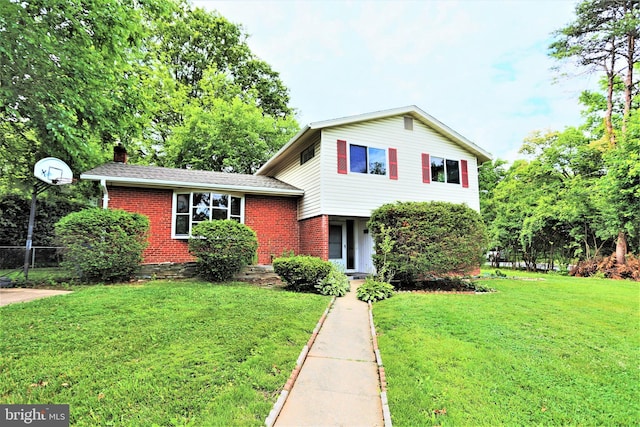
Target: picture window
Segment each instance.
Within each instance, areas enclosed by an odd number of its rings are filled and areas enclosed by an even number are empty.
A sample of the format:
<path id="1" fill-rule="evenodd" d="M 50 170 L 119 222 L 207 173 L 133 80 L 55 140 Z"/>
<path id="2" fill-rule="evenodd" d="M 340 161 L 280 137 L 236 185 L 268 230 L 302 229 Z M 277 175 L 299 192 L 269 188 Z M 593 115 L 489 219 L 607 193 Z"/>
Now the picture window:
<path id="1" fill-rule="evenodd" d="M 204 192 L 192 192 L 175 194 L 173 214 L 174 234 L 177 237 L 186 237 L 190 236 L 192 228 L 198 223 L 203 221 L 231 219 L 240 222 L 242 221 L 242 198 L 228 194 Z"/>

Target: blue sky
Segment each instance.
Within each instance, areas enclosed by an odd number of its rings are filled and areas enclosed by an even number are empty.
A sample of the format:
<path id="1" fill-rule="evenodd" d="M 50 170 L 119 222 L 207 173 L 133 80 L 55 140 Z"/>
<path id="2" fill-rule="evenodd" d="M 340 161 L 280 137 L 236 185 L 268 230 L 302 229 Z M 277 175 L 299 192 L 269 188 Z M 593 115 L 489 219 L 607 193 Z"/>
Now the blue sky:
<path id="1" fill-rule="evenodd" d="M 583 89 L 595 87 L 598 77 L 564 68 L 572 77 L 564 77 L 551 69 L 556 63 L 547 56 L 551 33 L 573 20 L 575 2 L 567 0 L 398 0 L 394 1 L 376 0 L 297 0 L 229 1 L 201 0 L 192 3 L 208 10 L 215 10 L 234 23 L 241 25 L 250 36 L 248 42 L 253 52 L 279 72 L 284 83 L 290 90 L 291 102 L 301 126 L 313 122 L 414 104 L 499 158 L 513 161 L 525 137 L 534 130 L 560 129 L 581 124 L 578 96 Z"/>

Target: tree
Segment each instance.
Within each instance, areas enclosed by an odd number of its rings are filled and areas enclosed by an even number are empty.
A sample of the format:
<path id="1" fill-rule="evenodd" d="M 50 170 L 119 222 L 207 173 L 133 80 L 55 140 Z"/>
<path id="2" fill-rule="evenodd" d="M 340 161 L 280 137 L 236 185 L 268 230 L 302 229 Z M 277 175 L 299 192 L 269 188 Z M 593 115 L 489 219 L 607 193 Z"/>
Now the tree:
<path id="1" fill-rule="evenodd" d="M 590 258 L 597 256 L 600 250 L 612 240 L 600 233 L 604 219 L 597 206 L 600 198 L 596 190 L 598 181 L 605 173 L 602 154 L 581 129 L 568 128 L 563 131 L 533 132 L 523 144 L 519 152 L 531 158 L 531 161 L 522 160 L 515 162 L 493 191 L 491 204 L 497 213 L 490 227 L 493 243 L 514 253 L 520 253 L 528 268 L 536 268 L 536 263 L 544 257 L 551 268 L 557 258 L 566 263 L 575 257 Z"/>
<path id="2" fill-rule="evenodd" d="M 199 169 L 252 174 L 294 135 L 299 127 L 292 117 L 282 118 L 265 115 L 262 109 L 253 102 L 249 94 L 243 94 L 242 89 L 222 75 L 207 71 L 199 85 L 203 90 L 202 97 L 190 99 L 183 109 L 183 123 L 172 128 L 172 136 L 165 146 L 166 156 L 162 161 L 168 166 L 184 168 L 191 167 Z"/>
<path id="3" fill-rule="evenodd" d="M 550 47 L 551 56 L 560 60 L 575 59 L 578 65 L 585 67 L 591 72 L 602 70 L 606 76 L 607 105 L 604 119 L 607 138 L 612 144 L 615 140 L 612 118 L 614 107 L 614 89 L 617 79 L 624 82 L 624 115 L 623 126 L 630 112 L 632 99 L 638 92 L 638 81 L 634 77 L 634 66 L 640 58 L 640 45 L 636 42 L 640 34 L 640 3 L 636 0 L 586 0 L 576 5 L 576 20 L 553 34 L 557 37 Z"/>
<path id="4" fill-rule="evenodd" d="M 495 207 L 493 201 L 494 191 L 497 185 L 503 180 L 506 175 L 506 171 L 505 166 L 507 162 L 501 159 L 497 159 L 490 162 L 485 162 L 478 168 L 479 176 L 480 210 L 485 224 L 491 224 L 496 216 Z"/>
<path id="5" fill-rule="evenodd" d="M 148 112 L 153 118 L 152 124 L 132 152 L 132 161 L 171 167 L 195 167 L 211 170 L 253 172 L 284 144 L 298 127 L 290 109 L 288 91 L 275 71 L 252 53 L 246 42 L 247 36 L 240 26 L 230 22 L 216 12 L 210 12 L 182 3 L 171 21 L 157 20 L 153 51 L 162 65 L 153 70 L 154 102 L 155 109 Z"/>
<path id="6" fill-rule="evenodd" d="M 256 103 L 268 115 L 276 117 L 284 117 L 291 114 L 288 91 L 279 78 L 279 74 L 253 54 L 246 43 L 247 36 L 241 26 L 232 23 L 215 12 L 210 12 L 183 3 L 180 11 L 176 13 L 171 21 L 157 21 L 158 54 L 168 65 L 169 71 L 177 82 L 186 86 L 190 97 L 199 97 L 204 93 L 200 83 L 208 69 L 227 75 L 245 94 L 253 89 Z"/>
<path id="7" fill-rule="evenodd" d="M 616 260 L 618 264 L 622 264 L 627 252 L 627 236 L 637 236 L 640 231 L 640 111 L 635 109 L 630 116 L 628 129 L 617 143 L 616 147 L 606 152 L 604 156 L 607 173 L 599 181 L 599 193 L 603 196 L 599 200 L 599 207 L 605 218 L 601 231 L 603 236 L 617 235 Z"/>
<path id="8" fill-rule="evenodd" d="M 130 0 L 79 1 L 55 0 L 4 1 L 0 18 L 0 122 L 9 135 L 3 138 L 2 144 L 13 149 L 8 155 L 14 158 L 27 157 L 31 166 L 39 158 L 49 156 L 61 158 L 77 172 L 104 160 L 104 146 L 117 140 L 128 141 L 146 124 L 144 85 L 139 69 L 144 51 L 142 46 L 149 29 L 145 24 L 148 14 L 159 15 L 170 9 L 171 2 L 164 0 L 148 0 L 141 2 Z"/>
<path id="9" fill-rule="evenodd" d="M 623 135 L 627 129 L 627 122 L 631 114 L 633 100 L 638 91 L 638 79 L 634 77 L 634 68 L 640 59 L 640 45 L 637 41 L 640 34 L 640 3 L 636 0 L 586 0 L 576 6 L 576 21 L 554 33 L 557 38 L 550 46 L 552 56 L 558 59 L 576 59 L 579 65 L 593 71 L 600 69 L 604 71 L 606 80 L 606 110 L 604 114 L 605 136 L 611 148 L 617 139 L 613 121 L 614 107 L 614 97 L 616 85 L 623 81 L 624 92 L 623 111 L 620 130 Z M 617 263 L 625 264 L 626 244 L 626 236 L 623 228 L 617 234 Z"/>

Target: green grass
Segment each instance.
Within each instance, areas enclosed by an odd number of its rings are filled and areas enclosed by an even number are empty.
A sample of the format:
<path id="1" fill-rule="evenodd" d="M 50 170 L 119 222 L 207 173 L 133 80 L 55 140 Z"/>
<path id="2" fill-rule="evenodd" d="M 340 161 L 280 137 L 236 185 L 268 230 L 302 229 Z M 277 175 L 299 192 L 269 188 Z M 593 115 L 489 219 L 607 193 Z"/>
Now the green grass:
<path id="1" fill-rule="evenodd" d="M 240 284 L 216 285 L 194 281 L 157 281 L 135 286 L 127 285 L 85 287 L 71 294 L 1 307 L 2 330 L 0 338 L 0 403 L 70 403 L 71 426 L 111 425 L 124 426 L 152 425 L 237 426 L 262 425 L 272 406 L 295 365 L 296 359 L 329 301 L 327 297 L 260 288 Z"/>
<path id="2" fill-rule="evenodd" d="M 526 279 L 482 280 L 499 292 L 473 295 L 435 294 L 399 294 L 390 299 L 374 304 L 374 317 L 379 335 L 379 343 L 388 381 L 388 397 L 394 426 L 469 425 L 639 425 L 640 418 L 640 283 L 536 274 L 522 274 Z M 510 277 L 521 273 L 505 271 Z"/>
<path id="3" fill-rule="evenodd" d="M 35 287 L 58 288 L 67 288 L 70 286 L 66 282 L 73 281 L 75 274 L 60 267 L 39 267 L 37 268 L 30 268 L 28 273 L 29 281 L 25 280 L 22 268 L 16 269 L 0 269 L 0 276 L 8 277 L 15 281 L 17 286 L 24 287 Z"/>

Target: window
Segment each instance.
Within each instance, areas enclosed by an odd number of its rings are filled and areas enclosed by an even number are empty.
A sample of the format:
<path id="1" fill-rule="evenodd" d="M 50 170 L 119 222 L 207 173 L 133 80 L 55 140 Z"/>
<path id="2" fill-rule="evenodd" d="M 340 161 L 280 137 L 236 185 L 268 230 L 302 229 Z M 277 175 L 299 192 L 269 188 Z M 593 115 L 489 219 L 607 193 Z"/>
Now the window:
<path id="1" fill-rule="evenodd" d="M 188 237 L 193 227 L 200 222 L 211 220 L 230 219 L 241 222 L 242 218 L 242 198 L 226 194 L 202 192 L 195 192 L 191 193 L 182 193 L 174 195 L 174 235 Z"/>
<path id="2" fill-rule="evenodd" d="M 456 160 L 450 160 L 446 159 L 446 174 L 448 183 L 460 184 L 460 173 L 459 162 Z"/>
<path id="3" fill-rule="evenodd" d="M 351 144 L 349 153 L 350 157 L 350 172 L 359 173 L 382 175 L 386 175 L 386 149 L 381 149 Z"/>
<path id="4" fill-rule="evenodd" d="M 460 184 L 460 161 L 447 159 L 432 156 L 430 161 L 431 181 L 434 182 L 443 182 L 456 184 Z M 423 179 L 423 182 L 429 182 Z M 425 157 L 423 156 L 423 162 Z"/>
<path id="5" fill-rule="evenodd" d="M 311 159 L 315 156 L 315 145 L 311 145 L 311 146 L 301 152 L 300 157 L 300 165 L 302 165 Z"/>
<path id="6" fill-rule="evenodd" d="M 445 174 L 444 159 L 437 157 L 431 157 L 431 182 L 445 182 Z"/>

